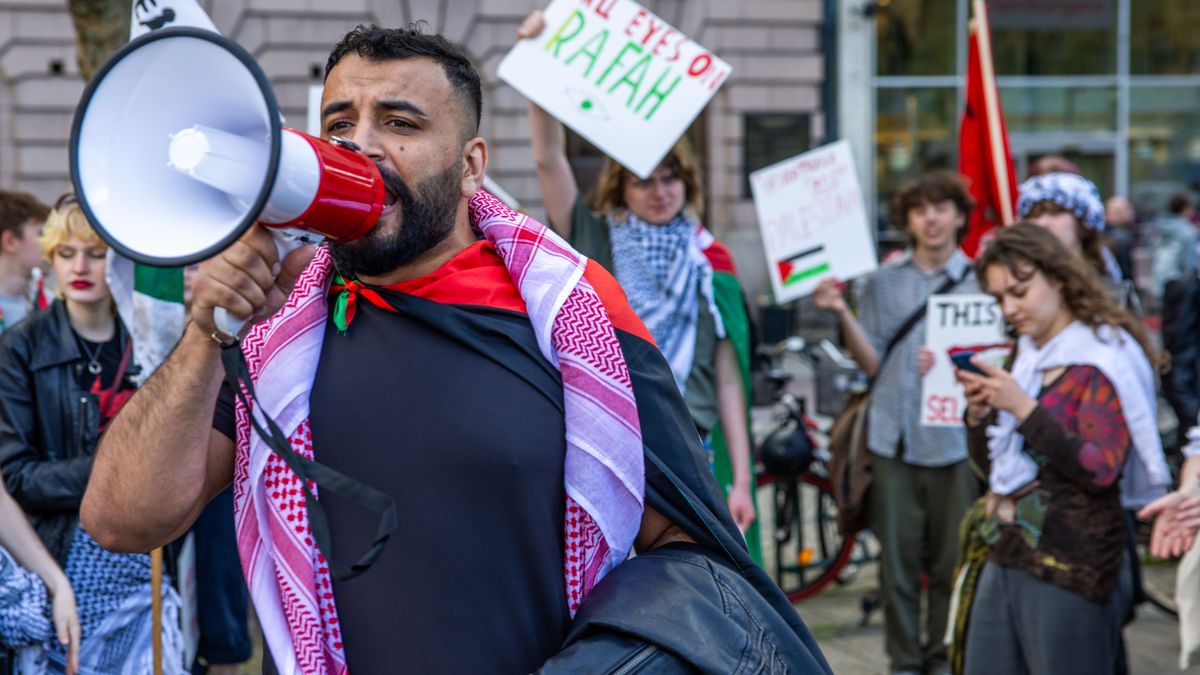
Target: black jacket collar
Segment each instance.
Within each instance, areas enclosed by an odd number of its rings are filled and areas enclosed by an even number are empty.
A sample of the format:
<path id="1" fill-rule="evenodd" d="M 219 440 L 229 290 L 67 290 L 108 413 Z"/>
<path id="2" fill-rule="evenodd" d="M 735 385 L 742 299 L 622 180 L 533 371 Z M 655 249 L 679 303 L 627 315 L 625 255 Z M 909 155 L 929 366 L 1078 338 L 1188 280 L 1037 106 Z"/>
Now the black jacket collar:
<path id="1" fill-rule="evenodd" d="M 31 355 L 30 368 L 35 371 L 78 360 L 82 357 L 75 334 L 69 323 L 65 302 L 58 300 L 45 310 L 52 316 L 48 320 L 40 323 L 37 333 L 33 336 L 34 348 Z"/>

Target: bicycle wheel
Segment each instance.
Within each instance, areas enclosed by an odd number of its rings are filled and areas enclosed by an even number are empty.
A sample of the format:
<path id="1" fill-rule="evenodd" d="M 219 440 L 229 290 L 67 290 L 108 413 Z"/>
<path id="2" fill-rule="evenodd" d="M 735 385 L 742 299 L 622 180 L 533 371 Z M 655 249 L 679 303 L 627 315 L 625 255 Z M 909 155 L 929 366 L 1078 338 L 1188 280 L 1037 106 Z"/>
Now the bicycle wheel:
<path id="1" fill-rule="evenodd" d="M 767 570 L 792 602 L 810 597 L 838 578 L 853 553 L 854 539 L 844 539 L 837 530 L 836 518 L 837 508 L 829 481 L 824 477 L 808 472 L 798 478 L 777 480 L 770 476 L 760 476 L 758 491 L 760 525 Z"/>

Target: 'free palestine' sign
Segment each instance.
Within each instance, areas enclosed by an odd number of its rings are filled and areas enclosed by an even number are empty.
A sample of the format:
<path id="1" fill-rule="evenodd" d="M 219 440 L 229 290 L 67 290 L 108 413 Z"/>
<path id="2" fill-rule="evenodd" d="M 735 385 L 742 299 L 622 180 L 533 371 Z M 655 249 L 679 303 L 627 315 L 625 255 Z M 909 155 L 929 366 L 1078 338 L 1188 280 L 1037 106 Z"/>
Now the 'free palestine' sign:
<path id="1" fill-rule="evenodd" d="M 535 39 L 519 41 L 498 66 L 499 77 L 640 177 L 647 178 L 731 73 L 731 66 L 632 0 L 555 0 L 545 9 L 546 29 Z"/>
<path id="2" fill-rule="evenodd" d="M 776 303 L 785 303 L 809 295 L 823 279 L 833 277 L 847 280 L 877 269 L 875 248 L 849 143 L 843 139 L 751 173 L 750 180 Z"/>

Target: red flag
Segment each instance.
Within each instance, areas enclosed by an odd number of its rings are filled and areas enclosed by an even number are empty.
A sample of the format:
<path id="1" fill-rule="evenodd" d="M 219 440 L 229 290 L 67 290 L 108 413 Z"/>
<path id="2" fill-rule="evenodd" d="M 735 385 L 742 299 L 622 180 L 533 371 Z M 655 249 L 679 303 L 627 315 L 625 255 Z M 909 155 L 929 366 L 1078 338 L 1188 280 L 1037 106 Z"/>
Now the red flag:
<path id="1" fill-rule="evenodd" d="M 967 179 L 969 191 L 977 204 L 971 215 L 962 247 L 967 256 L 974 257 L 987 233 L 997 225 L 1006 225 L 1014 222 L 1017 197 L 1016 181 L 1007 132 L 994 74 L 990 34 L 985 3 L 981 0 L 975 0 L 976 19 L 971 23 L 966 81 L 966 101 L 960 130 L 959 171 Z"/>

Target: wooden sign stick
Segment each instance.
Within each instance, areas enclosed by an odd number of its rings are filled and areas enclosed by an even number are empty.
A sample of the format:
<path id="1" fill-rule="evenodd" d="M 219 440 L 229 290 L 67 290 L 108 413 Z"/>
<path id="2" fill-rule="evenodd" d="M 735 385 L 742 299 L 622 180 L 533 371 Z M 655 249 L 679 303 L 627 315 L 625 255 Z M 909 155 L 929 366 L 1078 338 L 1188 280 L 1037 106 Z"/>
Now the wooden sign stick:
<path id="1" fill-rule="evenodd" d="M 151 581 L 152 603 L 152 641 L 153 675 L 162 675 L 163 671 L 162 616 L 162 586 L 163 576 L 162 572 L 163 554 L 162 547 L 151 550 L 151 569 L 152 577 Z"/>

